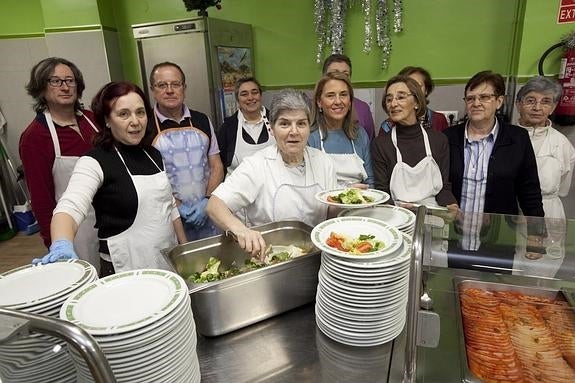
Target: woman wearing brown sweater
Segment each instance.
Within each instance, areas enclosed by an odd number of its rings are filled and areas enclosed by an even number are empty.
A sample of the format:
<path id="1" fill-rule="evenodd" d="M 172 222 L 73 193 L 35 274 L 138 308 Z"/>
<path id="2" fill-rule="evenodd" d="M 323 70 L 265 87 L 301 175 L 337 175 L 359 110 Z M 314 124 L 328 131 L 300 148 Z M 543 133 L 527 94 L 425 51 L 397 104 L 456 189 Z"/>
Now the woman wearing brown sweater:
<path id="1" fill-rule="evenodd" d="M 426 111 L 425 97 L 416 81 L 406 76 L 395 76 L 387 82 L 382 105 L 388 115 L 395 125 L 390 134 L 380 135 L 373 141 L 371 149 L 374 173 L 375 188 L 389 192 L 397 205 L 409 207 L 413 204 L 423 204 L 429 206 L 445 206 L 452 210 L 458 210 L 457 202 L 451 191 L 449 180 L 449 149 L 447 139 L 442 133 L 422 128 L 420 122 Z"/>

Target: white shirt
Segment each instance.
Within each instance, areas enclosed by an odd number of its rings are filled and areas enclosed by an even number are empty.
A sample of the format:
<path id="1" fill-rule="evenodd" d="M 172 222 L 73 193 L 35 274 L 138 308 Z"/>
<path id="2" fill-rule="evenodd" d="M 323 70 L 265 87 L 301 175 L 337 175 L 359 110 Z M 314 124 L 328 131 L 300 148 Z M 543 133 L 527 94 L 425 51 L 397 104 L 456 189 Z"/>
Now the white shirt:
<path id="1" fill-rule="evenodd" d="M 248 220 L 252 225 L 260 225 L 272 222 L 275 193 L 281 184 L 294 184 L 291 178 L 293 174 L 289 172 L 275 144 L 261 150 L 246 158 L 228 178 L 214 190 L 213 194 L 222 200 L 233 213 L 245 207 Z M 302 185 L 312 185 L 317 183 L 324 191 L 336 188 L 337 178 L 333 163 L 328 155 L 315 148 L 307 147 L 304 152 L 305 174 L 301 176 L 305 181 Z M 324 206 L 321 202 L 317 201 L 318 209 Z"/>

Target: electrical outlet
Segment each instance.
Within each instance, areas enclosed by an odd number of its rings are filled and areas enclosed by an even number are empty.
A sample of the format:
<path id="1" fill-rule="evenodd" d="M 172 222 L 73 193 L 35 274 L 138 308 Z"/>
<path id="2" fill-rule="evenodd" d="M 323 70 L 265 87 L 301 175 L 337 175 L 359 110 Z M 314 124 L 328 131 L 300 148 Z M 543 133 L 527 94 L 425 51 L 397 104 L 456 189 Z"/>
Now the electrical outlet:
<path id="1" fill-rule="evenodd" d="M 438 111 L 438 113 L 440 113 L 444 114 L 449 124 L 454 124 L 459 120 L 458 115 L 458 111 Z"/>

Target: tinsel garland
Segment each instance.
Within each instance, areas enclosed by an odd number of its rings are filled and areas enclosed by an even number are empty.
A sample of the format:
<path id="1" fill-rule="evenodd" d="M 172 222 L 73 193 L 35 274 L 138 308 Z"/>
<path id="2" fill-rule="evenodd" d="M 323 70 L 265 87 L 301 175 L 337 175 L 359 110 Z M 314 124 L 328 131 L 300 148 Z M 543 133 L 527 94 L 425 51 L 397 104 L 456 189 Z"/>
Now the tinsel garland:
<path id="1" fill-rule="evenodd" d="M 331 47 L 331 53 L 342 53 L 345 41 L 345 25 L 347 10 L 357 5 L 357 0 L 314 0 L 314 16 L 315 30 L 317 37 L 317 46 L 316 63 L 321 63 L 324 50 L 327 46 Z M 359 0 L 364 17 L 364 36 L 363 53 L 371 53 L 373 31 L 371 21 L 372 1 L 376 1 L 377 5 L 375 15 L 377 45 L 381 48 L 382 56 L 381 64 L 383 69 L 388 69 L 392 47 L 390 33 L 388 6 L 387 0 Z M 393 0 L 392 10 L 393 20 L 393 32 L 398 33 L 403 31 L 403 7 L 402 0 Z"/>

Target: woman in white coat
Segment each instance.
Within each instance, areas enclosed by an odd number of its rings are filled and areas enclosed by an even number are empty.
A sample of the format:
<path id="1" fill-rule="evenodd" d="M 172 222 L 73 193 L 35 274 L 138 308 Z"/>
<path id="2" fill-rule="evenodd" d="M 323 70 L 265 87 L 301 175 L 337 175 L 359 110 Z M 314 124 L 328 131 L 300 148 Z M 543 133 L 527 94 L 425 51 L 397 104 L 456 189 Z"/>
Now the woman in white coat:
<path id="1" fill-rule="evenodd" d="M 336 175 L 333 164 L 329 156 L 321 151 L 307 146 L 308 138 L 310 134 L 310 108 L 305 96 L 302 92 L 291 89 L 286 89 L 279 92 L 272 101 L 270 112 L 270 122 L 276 143 L 244 159 L 232 174 L 213 191 L 207 206 L 208 216 L 223 230 L 229 230 L 236 236 L 241 247 L 254 255 L 261 255 L 266 247 L 260 232 L 252 230 L 247 227 L 285 220 L 297 220 L 315 226 L 327 217 L 327 206 L 314 199 L 317 192 L 336 188 Z M 233 214 L 244 207 L 246 212 L 247 226 Z"/>
<path id="2" fill-rule="evenodd" d="M 516 256 L 525 254 L 528 260 L 524 265 L 519 267 L 527 272 L 531 272 L 541 276 L 552 276 L 560 265 L 564 254 L 565 216 L 564 208 L 560 197 L 566 197 L 570 189 L 572 174 L 575 161 L 575 149 L 568 139 L 561 133 L 552 127 L 549 117 L 555 109 L 562 95 L 562 88 L 557 82 L 542 76 L 537 76 L 530 79 L 517 93 L 516 104 L 519 114 L 518 124 L 528 131 L 536 158 L 548 236 L 544 243 L 546 250 L 545 254 L 533 252 L 525 252 L 523 240 L 518 240 Z"/>
<path id="3" fill-rule="evenodd" d="M 149 268 L 169 268 L 160 251 L 186 241 L 183 227 L 162 160 L 161 153 L 150 144 L 155 133 L 147 127 L 147 116 L 153 113 L 142 90 L 133 84 L 125 82 L 113 82 L 104 86 L 93 99 L 92 106 L 97 123 L 105 127 L 96 137 L 93 150 L 78 160 L 67 188 L 55 209 L 51 225 L 52 244 L 49 253 L 41 259 L 36 259 L 33 263 L 48 263 L 63 259 L 77 258 L 72 242 L 80 225 L 93 204 L 95 211 L 99 242 L 101 276 L 134 269 Z"/>

